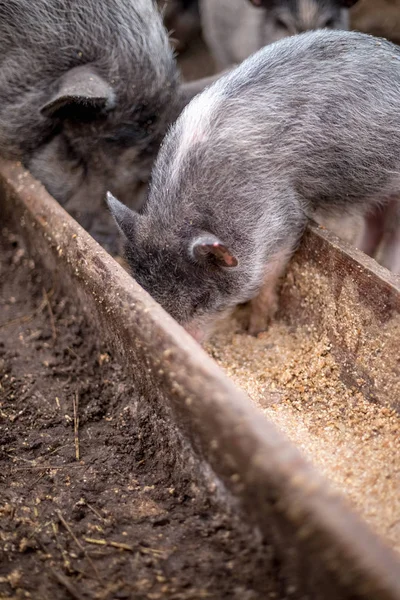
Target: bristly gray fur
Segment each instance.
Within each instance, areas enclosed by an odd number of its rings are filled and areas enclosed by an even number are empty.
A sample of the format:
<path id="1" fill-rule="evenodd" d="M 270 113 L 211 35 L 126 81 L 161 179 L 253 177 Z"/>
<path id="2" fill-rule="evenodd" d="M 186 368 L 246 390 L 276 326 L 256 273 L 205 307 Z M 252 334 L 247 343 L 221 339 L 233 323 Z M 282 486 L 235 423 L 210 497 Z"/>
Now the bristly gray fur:
<path id="1" fill-rule="evenodd" d="M 348 26 L 348 8 L 358 0 L 259 0 L 259 6 L 253 6 L 250 0 L 200 0 L 200 7 L 203 35 L 218 65 L 222 69 L 234 64 L 238 64 L 264 46 L 290 35 L 295 35 L 310 30 L 325 28 L 347 30 Z"/>
<path id="2" fill-rule="evenodd" d="M 153 0 L 0 0 L 0 152 L 3 156 L 22 160 L 58 200 L 76 207 L 93 204 L 95 209 L 104 199 L 106 189 L 112 189 L 127 202 L 137 182 L 146 178 L 168 124 L 177 116 L 178 73 L 165 28 Z M 114 90 L 115 107 L 89 119 L 70 114 L 68 118 L 43 116 L 40 111 L 60 86 L 60 78 L 80 65 L 87 65 Z"/>
<path id="3" fill-rule="evenodd" d="M 359 33 L 322 30 L 288 38 L 266 47 L 218 81 L 189 104 L 164 140 L 153 171 L 150 194 L 142 215 L 126 209 L 122 214 L 110 207 L 127 239 L 127 256 L 136 280 L 181 323 L 197 322 L 257 295 L 275 261 L 286 261 L 301 236 L 308 219 L 318 212 L 329 214 L 364 213 L 400 192 L 400 49 L 386 41 Z M 195 261 L 190 250 L 205 232 L 216 236 L 239 262 L 237 268 L 223 268 L 213 260 Z"/>

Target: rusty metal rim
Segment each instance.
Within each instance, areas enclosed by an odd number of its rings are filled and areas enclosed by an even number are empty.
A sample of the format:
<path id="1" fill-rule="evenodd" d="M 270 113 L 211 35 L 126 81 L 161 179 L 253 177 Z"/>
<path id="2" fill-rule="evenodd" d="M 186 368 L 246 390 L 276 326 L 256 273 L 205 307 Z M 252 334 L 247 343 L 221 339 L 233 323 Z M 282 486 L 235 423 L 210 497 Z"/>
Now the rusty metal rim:
<path id="1" fill-rule="evenodd" d="M 171 408 L 175 421 L 198 453 L 240 501 L 250 519 L 270 536 L 272 523 L 276 542 L 291 559 L 297 570 L 297 578 L 306 591 L 314 590 L 317 598 L 343 598 L 350 597 L 400 600 L 400 565 L 395 555 L 348 508 L 340 496 L 333 493 L 324 479 L 305 461 L 297 450 L 252 404 L 249 398 L 228 379 L 215 363 L 196 343 L 58 204 L 19 164 L 0 161 L 0 200 L 3 214 L 24 236 L 27 244 L 42 261 L 45 267 L 72 284 L 89 311 L 103 326 L 102 336 L 116 347 L 133 375 L 142 379 L 142 383 L 150 394 L 156 390 L 160 398 Z M 323 581 L 329 582 L 338 590 L 330 595 L 324 592 Z M 321 580 L 313 587 L 312 578 Z"/>

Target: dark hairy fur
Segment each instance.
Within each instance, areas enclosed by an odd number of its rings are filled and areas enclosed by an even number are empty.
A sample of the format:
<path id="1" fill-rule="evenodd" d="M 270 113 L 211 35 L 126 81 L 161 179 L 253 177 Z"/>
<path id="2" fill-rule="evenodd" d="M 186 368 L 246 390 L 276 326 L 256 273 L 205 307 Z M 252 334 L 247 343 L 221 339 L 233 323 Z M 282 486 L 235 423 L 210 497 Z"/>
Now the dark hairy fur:
<path id="1" fill-rule="evenodd" d="M 104 199 L 106 189 L 112 189 L 128 202 L 137 183 L 146 179 L 166 128 L 178 113 L 178 73 L 165 28 L 153 0 L 0 0 L 0 153 L 5 157 L 21 160 L 61 203 L 72 207 L 91 206 L 94 211 Z M 65 87 L 72 88 L 68 79 L 75 67 L 85 67 L 75 82 L 74 97 L 57 104 L 48 113 L 40 111 Z M 90 94 L 91 76 L 98 80 L 96 94 Z"/>
<path id="2" fill-rule="evenodd" d="M 110 198 L 110 207 L 127 241 L 127 257 L 136 280 L 182 324 L 201 324 L 237 304 L 255 298 L 269 277 L 271 302 L 275 281 L 300 238 L 308 219 L 318 214 L 337 215 L 368 212 L 400 193 L 400 50 L 388 42 L 359 33 L 322 30 L 284 39 L 263 49 L 218 81 L 189 104 L 165 138 L 153 170 L 150 194 L 142 214 L 136 214 Z M 226 257 L 237 260 L 237 266 L 230 266 Z"/>

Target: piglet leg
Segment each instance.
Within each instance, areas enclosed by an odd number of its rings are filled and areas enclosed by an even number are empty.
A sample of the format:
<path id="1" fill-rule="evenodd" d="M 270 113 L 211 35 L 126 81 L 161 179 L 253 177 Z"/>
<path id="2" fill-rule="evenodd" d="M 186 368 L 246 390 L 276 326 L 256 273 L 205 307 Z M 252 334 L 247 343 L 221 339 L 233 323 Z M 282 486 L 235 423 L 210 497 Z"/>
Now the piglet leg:
<path id="1" fill-rule="evenodd" d="M 374 257 L 377 250 L 382 239 L 384 231 L 384 226 L 385 214 L 381 207 L 377 207 L 373 212 L 369 213 L 365 216 L 363 232 L 360 239 L 356 242 L 356 246 L 367 255 Z"/>
<path id="2" fill-rule="evenodd" d="M 278 281 L 285 271 L 288 261 L 293 253 L 286 250 L 279 253 L 269 265 L 262 288 L 258 295 L 250 303 L 250 314 L 248 331 L 252 335 L 256 335 L 261 332 L 266 330 L 270 321 L 276 313 L 278 306 L 278 300 L 277 289 Z"/>
<path id="3" fill-rule="evenodd" d="M 400 275 L 400 200 L 396 198 L 391 200 L 387 206 L 385 211 L 384 230 L 384 235 L 377 257 L 379 262 L 384 266 L 396 274 Z"/>

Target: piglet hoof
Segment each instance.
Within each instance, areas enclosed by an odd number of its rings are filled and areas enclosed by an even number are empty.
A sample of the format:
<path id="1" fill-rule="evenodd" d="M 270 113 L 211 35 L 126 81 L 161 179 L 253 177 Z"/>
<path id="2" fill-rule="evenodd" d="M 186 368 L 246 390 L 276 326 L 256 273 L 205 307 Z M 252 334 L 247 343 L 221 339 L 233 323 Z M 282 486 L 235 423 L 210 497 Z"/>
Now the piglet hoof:
<path id="1" fill-rule="evenodd" d="M 250 335 L 255 336 L 265 331 L 269 328 L 271 322 L 277 310 L 277 303 L 272 306 L 265 312 L 261 312 L 253 309 L 251 312 L 249 317 L 248 332 Z"/>
<path id="2" fill-rule="evenodd" d="M 258 334 L 267 330 L 270 322 L 270 318 L 266 318 L 261 315 L 251 315 L 248 328 L 248 333 L 251 335 L 256 337 Z"/>

